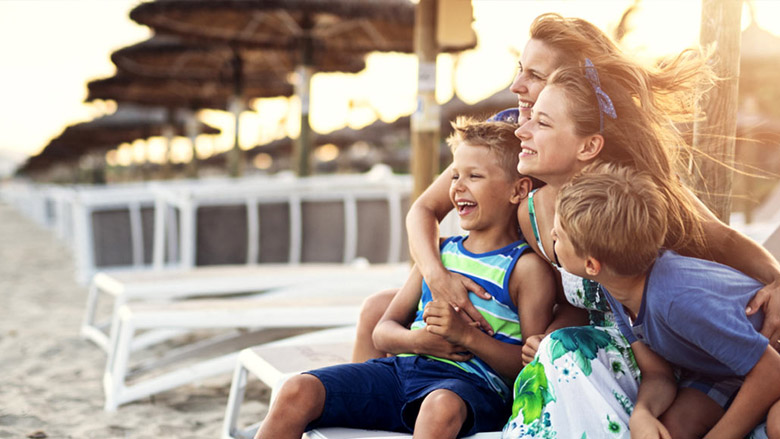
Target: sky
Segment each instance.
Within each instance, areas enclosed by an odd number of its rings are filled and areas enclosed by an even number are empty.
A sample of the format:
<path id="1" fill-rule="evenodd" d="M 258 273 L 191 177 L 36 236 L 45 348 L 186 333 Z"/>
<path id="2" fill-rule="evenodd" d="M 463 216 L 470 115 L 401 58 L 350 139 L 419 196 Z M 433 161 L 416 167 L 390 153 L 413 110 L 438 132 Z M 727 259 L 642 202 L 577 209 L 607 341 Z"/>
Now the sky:
<path id="1" fill-rule="evenodd" d="M 17 162 L 38 152 L 68 125 L 92 119 L 113 110 L 113 104 L 84 104 L 87 81 L 114 75 L 115 70 L 109 58 L 111 52 L 151 37 L 151 31 L 129 19 L 129 12 L 139 0 L 0 0 L 0 141 L 0 176 L 10 160 Z M 606 31 L 613 29 L 631 0 L 561 0 L 555 1 L 521 0 L 473 0 L 475 22 L 473 26 L 480 40 L 477 48 L 457 56 L 440 55 L 437 65 L 437 101 L 444 103 L 455 93 L 466 102 L 475 102 L 507 86 L 513 77 L 519 53 L 527 39 L 528 26 L 534 17 L 543 12 L 555 12 L 585 18 Z M 378 119 L 388 122 L 412 112 L 415 106 L 416 59 L 411 55 L 375 54 L 368 57 L 366 70 L 357 75 L 317 74 L 312 80 L 311 121 L 314 131 L 325 132 L 344 127 L 360 128 Z M 644 0 L 633 20 L 635 31 L 626 39 L 627 51 L 642 57 L 651 57 L 680 50 L 697 42 L 701 0 Z M 245 148 L 288 135 L 297 135 L 297 99 L 256 100 L 251 110 L 241 115 L 240 145 Z M 199 154 L 206 155 L 229 148 L 232 136 L 232 115 L 222 112 L 202 111 L 198 118 L 223 129 L 223 137 L 204 136 L 198 139 Z M 754 4 L 759 25 L 780 36 L 780 3 L 773 0 L 755 0 Z M 143 157 L 144 141 L 124 146 L 110 157 L 121 161 L 136 160 L 140 149 Z M 185 139 L 178 139 L 173 146 L 179 160 L 187 160 L 189 148 Z M 160 139 L 152 139 L 147 147 L 162 154 Z M 746 8 L 743 12 L 743 26 L 750 22 Z"/>

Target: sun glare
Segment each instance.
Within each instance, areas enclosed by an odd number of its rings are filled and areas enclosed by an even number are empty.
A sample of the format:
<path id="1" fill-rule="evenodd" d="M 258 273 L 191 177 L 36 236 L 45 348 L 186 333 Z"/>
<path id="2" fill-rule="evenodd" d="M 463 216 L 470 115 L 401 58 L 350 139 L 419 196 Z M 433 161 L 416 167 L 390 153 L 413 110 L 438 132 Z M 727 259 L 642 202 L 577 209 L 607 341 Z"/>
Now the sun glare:
<path id="1" fill-rule="evenodd" d="M 127 15 L 136 0 L 107 2 L 84 0 L 79 3 L 78 14 L 72 11 L 74 2 L 46 1 L 47 14 L 40 14 L 37 2 L 0 1 L 0 39 L 24 43 L 7 46 L 8 51 L 0 62 L 5 77 L 0 92 L 5 102 L 0 119 L 4 121 L 0 148 L 15 148 L 34 155 L 66 125 L 111 112 L 116 105 L 111 101 L 83 104 L 86 81 L 112 75 L 115 70 L 108 57 L 112 51 L 147 38 L 152 32 L 130 21 Z M 533 18 L 546 11 L 585 18 L 610 34 L 615 29 L 623 13 L 634 0 L 539 1 L 473 0 L 474 28 L 478 36 L 478 48 L 463 53 L 438 56 L 436 100 L 442 104 L 456 96 L 468 103 L 474 103 L 508 86 L 514 74 L 518 55 L 528 39 L 528 29 Z M 414 55 L 373 53 L 366 57 L 366 70 L 353 75 L 317 73 L 312 77 L 310 125 L 315 132 L 325 133 L 346 127 L 358 129 L 379 120 L 389 122 L 413 112 L 417 106 L 416 89 L 417 61 Z M 629 22 L 629 32 L 622 43 L 624 51 L 649 60 L 697 44 L 701 19 L 701 1 L 641 1 Z M 300 124 L 300 99 L 293 98 L 255 99 L 240 117 L 239 145 L 245 150 L 284 137 L 298 137 Z M 197 116 L 200 120 L 221 130 L 219 136 L 199 136 L 196 141 L 198 158 L 229 150 L 233 145 L 235 124 L 231 113 L 204 109 Z M 756 24 L 780 36 L 780 1 L 755 0 L 741 12 L 743 29 L 755 16 Z M 112 163 L 126 163 L 128 153 L 132 161 L 161 160 L 159 140 L 150 140 L 149 146 L 122 146 L 110 155 Z M 188 160 L 192 153 L 188 139 L 176 139 L 171 157 L 176 161 Z M 30 35 L 31 28 L 45 28 L 58 35 L 56 40 L 38 33 Z M 25 93 L 34 88 L 37 96 L 47 96 L 45 106 Z M 68 11 L 69 20 L 62 20 L 58 8 Z M 50 74 L 57 71 L 56 81 Z M 82 19 L 91 24 L 82 26 Z"/>

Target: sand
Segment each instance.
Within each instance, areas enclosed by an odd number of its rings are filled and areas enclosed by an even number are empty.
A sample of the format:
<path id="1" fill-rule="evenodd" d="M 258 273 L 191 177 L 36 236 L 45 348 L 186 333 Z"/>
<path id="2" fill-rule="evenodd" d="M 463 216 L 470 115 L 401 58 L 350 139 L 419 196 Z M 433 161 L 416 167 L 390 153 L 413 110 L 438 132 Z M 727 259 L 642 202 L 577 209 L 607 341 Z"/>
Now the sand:
<path id="1" fill-rule="evenodd" d="M 105 364 L 105 354 L 94 345 L 80 337 L 79 329 L 86 301 L 87 288 L 76 283 L 74 275 L 74 260 L 70 249 L 56 238 L 53 233 L 20 214 L 11 207 L 0 202 L 0 438 L 48 437 L 55 438 L 219 438 L 231 378 L 228 374 L 197 385 L 188 385 L 122 406 L 114 413 L 103 412 L 102 374 Z M 253 379 L 247 387 L 247 398 L 242 408 L 241 424 L 245 425 L 263 419 L 267 410 L 269 389 Z"/>

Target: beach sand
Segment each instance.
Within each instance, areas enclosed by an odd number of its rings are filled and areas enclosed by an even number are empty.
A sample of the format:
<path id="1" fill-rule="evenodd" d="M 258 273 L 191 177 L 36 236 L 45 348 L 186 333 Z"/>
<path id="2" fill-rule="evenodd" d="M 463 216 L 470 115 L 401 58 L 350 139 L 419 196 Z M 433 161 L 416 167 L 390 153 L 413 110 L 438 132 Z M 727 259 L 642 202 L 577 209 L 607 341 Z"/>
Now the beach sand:
<path id="1" fill-rule="evenodd" d="M 199 385 L 188 385 L 122 406 L 114 413 L 103 412 L 102 376 L 106 355 L 94 345 L 80 337 L 79 329 L 86 301 L 87 287 L 77 284 L 74 278 L 74 262 L 71 251 L 49 231 L 21 215 L 10 206 L 0 203 L 0 438 L 48 437 L 53 438 L 219 438 L 230 382 L 230 374 L 209 380 Z M 250 380 L 240 419 L 241 425 L 255 422 L 265 417 L 270 390 L 256 380 Z"/>

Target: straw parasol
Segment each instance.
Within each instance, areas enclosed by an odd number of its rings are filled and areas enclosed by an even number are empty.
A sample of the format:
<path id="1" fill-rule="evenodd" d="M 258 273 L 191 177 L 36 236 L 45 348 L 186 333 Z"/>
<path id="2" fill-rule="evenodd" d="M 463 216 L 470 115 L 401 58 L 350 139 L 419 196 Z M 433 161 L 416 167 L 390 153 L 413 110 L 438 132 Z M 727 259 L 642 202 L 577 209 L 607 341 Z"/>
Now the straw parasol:
<path id="1" fill-rule="evenodd" d="M 311 144 L 315 147 L 327 144 L 335 145 L 342 153 L 357 143 L 364 143 L 380 151 L 381 160 L 400 172 L 408 172 L 410 156 L 408 149 L 410 141 L 410 116 L 403 116 L 390 123 L 378 121 L 359 129 L 347 128 L 313 136 Z M 473 104 L 468 104 L 456 96 L 441 106 L 439 130 L 440 135 L 439 144 L 452 132 L 451 122 L 459 116 L 470 116 L 479 119 L 485 119 L 502 110 L 516 106 L 516 96 L 506 88 L 486 98 Z M 258 146 L 246 151 L 250 160 L 259 154 L 268 154 L 274 160 L 288 160 L 293 152 L 294 141 L 288 137 Z M 441 163 L 448 163 L 451 158 L 449 150 L 445 147 L 440 149 Z M 215 166 L 225 161 L 224 157 L 216 156 L 209 162 Z M 398 146 L 405 145 L 404 149 Z"/>
<path id="2" fill-rule="evenodd" d="M 176 113 L 186 120 L 187 135 L 192 143 L 193 157 L 187 168 L 188 176 L 197 177 L 197 156 L 195 146 L 196 136 L 200 134 L 195 116 L 195 110 L 206 108 L 227 110 L 234 98 L 246 102 L 253 98 L 280 96 L 291 96 L 293 86 L 275 76 L 263 78 L 256 76 L 243 82 L 241 95 L 237 95 L 233 85 L 224 81 L 212 80 L 177 79 L 162 79 L 133 76 L 120 71 L 116 76 L 93 81 L 87 83 L 88 91 L 87 102 L 98 100 L 113 100 L 119 103 L 129 103 L 147 106 L 163 107 L 171 114 Z"/>
<path id="3" fill-rule="evenodd" d="M 88 92 L 86 102 L 91 102 L 97 100 L 111 100 L 149 106 L 155 106 L 169 108 L 183 108 L 195 110 L 204 108 L 226 110 L 234 94 L 233 86 L 215 81 L 206 81 L 179 79 L 151 79 L 131 76 L 120 72 L 115 76 L 92 81 L 87 84 Z M 288 96 L 292 95 L 292 86 L 286 82 L 265 80 L 252 80 L 244 83 L 242 100 L 263 97 Z"/>
<path id="4" fill-rule="evenodd" d="M 153 109 L 143 108 L 127 105 L 118 107 L 115 113 L 86 122 L 78 123 L 67 127 L 58 136 L 51 140 L 39 154 L 30 158 L 20 169 L 20 173 L 43 170 L 52 165 L 65 162 L 75 162 L 87 153 L 96 152 L 103 152 L 122 143 L 163 135 L 168 126 L 173 130 L 174 134 L 185 135 L 185 121 L 181 119 L 170 120 L 168 114 L 162 109 Z M 200 131 L 207 134 L 219 134 L 219 130 L 201 122 Z"/>
<path id="5" fill-rule="evenodd" d="M 309 80 L 316 67 L 315 61 L 321 52 L 331 53 L 348 52 L 363 54 L 372 51 L 413 52 L 414 5 L 407 0 L 160 0 L 139 4 L 129 15 L 136 22 L 150 26 L 158 33 L 178 35 L 193 40 L 225 43 L 233 47 L 279 48 L 291 52 L 296 62 L 298 77 L 296 94 L 301 98 L 301 134 L 296 143 L 297 172 L 301 175 L 309 174 L 308 154 L 310 149 L 309 104 Z M 470 47 L 447 47 L 441 49 L 453 51 Z"/>
<path id="6" fill-rule="evenodd" d="M 236 122 L 234 142 L 229 168 L 231 175 L 240 174 L 241 151 L 238 144 L 238 116 L 252 98 L 273 96 L 273 94 L 249 94 L 245 88 L 255 83 L 267 82 L 274 84 L 287 83 L 287 77 L 294 68 L 296 61 L 292 52 L 282 49 L 254 47 L 233 47 L 217 42 L 208 43 L 188 41 L 172 35 L 156 35 L 150 39 L 114 52 L 111 57 L 118 70 L 133 76 L 147 78 L 208 81 L 232 86 L 234 98 L 225 108 L 233 113 Z M 317 70 L 326 72 L 337 71 L 355 73 L 365 68 L 363 56 L 352 53 L 320 51 L 314 61 Z M 289 96 L 293 92 L 285 90 L 282 96 Z"/>

